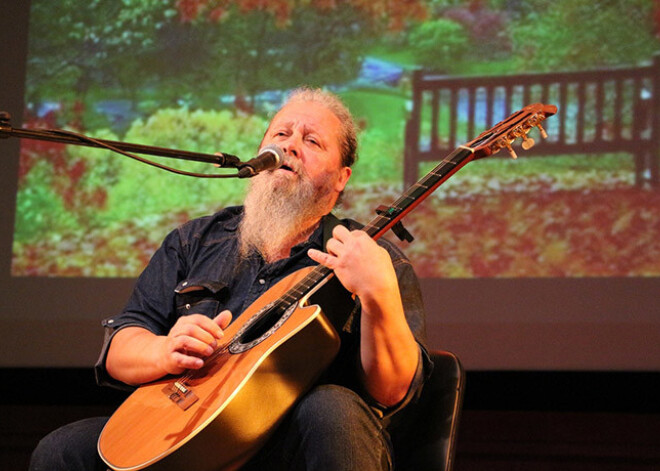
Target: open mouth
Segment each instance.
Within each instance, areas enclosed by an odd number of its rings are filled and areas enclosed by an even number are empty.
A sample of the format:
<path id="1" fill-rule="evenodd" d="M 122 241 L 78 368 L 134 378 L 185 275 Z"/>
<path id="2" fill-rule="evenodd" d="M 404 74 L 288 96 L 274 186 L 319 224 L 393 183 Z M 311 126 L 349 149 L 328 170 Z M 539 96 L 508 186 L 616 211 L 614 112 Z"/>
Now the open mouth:
<path id="1" fill-rule="evenodd" d="M 277 169 L 287 171 L 289 172 L 296 173 L 294 169 L 288 165 L 284 164 Z"/>

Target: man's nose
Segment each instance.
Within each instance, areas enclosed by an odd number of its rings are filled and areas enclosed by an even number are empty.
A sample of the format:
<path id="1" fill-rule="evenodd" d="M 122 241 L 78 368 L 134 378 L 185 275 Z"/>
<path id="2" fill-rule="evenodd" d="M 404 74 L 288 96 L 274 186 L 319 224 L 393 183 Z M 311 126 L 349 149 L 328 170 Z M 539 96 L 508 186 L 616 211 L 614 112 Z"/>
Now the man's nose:
<path id="1" fill-rule="evenodd" d="M 296 135 L 292 135 L 282 144 L 282 148 L 285 154 L 297 158 L 299 157 L 300 147 L 299 139 Z"/>

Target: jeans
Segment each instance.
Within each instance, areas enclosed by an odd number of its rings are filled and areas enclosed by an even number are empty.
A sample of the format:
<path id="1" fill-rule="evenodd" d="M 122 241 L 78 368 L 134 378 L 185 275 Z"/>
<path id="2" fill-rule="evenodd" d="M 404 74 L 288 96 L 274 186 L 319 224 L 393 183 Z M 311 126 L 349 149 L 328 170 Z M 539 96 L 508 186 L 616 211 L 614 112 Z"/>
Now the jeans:
<path id="1" fill-rule="evenodd" d="M 317 387 L 303 397 L 269 441 L 242 469 L 246 471 L 269 469 L 285 471 L 322 470 L 334 471 L 349 470 L 391 470 L 391 453 L 388 434 L 381 422 L 357 394 L 346 388 L 334 385 L 323 385 Z M 100 417 L 87 419 L 64 426 L 43 438 L 33 453 L 29 471 L 105 471 L 107 467 L 98 456 L 96 445 L 102 429 L 108 419 Z"/>
<path id="2" fill-rule="evenodd" d="M 29 471 L 63 471 L 67 470 L 92 471 L 106 471 L 108 468 L 97 453 L 97 444 L 98 438 L 109 417 L 97 417 L 83 420 L 66 425 L 50 433 L 40 441 L 32 455 L 29 467 Z"/>

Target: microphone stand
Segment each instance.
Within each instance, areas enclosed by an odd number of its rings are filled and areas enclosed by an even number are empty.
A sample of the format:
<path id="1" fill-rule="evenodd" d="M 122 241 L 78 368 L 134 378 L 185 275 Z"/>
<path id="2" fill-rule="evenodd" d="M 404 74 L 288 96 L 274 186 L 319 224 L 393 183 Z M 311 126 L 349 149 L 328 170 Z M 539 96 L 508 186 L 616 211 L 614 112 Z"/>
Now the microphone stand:
<path id="1" fill-rule="evenodd" d="M 62 143 L 109 149 L 111 150 L 118 149 L 125 152 L 145 154 L 185 160 L 210 163 L 220 168 L 238 168 L 242 167 L 240 159 L 236 156 L 222 152 L 220 155 L 208 154 L 149 146 L 101 139 L 86 140 L 84 136 L 79 137 L 74 133 L 70 133 L 66 131 L 37 129 L 13 128 L 10 123 L 11 115 L 3 110 L 0 114 L 0 138 L 14 137 L 50 141 Z"/>

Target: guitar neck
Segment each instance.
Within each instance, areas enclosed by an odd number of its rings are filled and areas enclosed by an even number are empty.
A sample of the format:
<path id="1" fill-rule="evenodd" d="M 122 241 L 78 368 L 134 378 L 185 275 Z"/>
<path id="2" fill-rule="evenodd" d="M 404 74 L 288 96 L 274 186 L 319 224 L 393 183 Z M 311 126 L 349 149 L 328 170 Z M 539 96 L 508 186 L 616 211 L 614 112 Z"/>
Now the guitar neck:
<path id="1" fill-rule="evenodd" d="M 364 227 L 364 231 L 377 240 L 425 199 L 456 172 L 474 158 L 474 153 L 470 148 L 460 147 L 446 157 L 430 172 L 417 182 L 409 187 L 401 196 L 388 207 L 380 211 L 378 215 Z"/>

